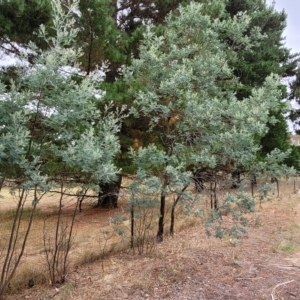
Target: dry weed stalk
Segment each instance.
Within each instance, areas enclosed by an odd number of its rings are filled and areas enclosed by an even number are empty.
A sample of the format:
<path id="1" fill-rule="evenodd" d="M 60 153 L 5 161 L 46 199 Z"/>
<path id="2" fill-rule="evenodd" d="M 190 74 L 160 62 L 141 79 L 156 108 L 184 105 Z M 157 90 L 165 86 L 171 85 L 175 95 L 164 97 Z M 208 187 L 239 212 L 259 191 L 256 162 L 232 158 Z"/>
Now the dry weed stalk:
<path id="1" fill-rule="evenodd" d="M 65 282 L 69 264 L 69 253 L 72 245 L 73 237 L 73 229 L 78 206 L 81 200 L 86 195 L 87 189 L 80 198 L 79 195 L 70 220 L 68 221 L 63 220 L 62 212 L 63 204 L 63 200 L 65 192 L 64 187 L 64 180 L 61 181 L 59 204 L 56 224 L 54 233 L 51 236 L 46 229 L 46 220 L 44 220 L 44 228 L 43 235 L 44 247 L 51 285 L 60 284 Z"/>
<path id="2" fill-rule="evenodd" d="M 23 215 L 24 211 L 24 206 L 28 195 L 28 191 L 23 187 L 19 187 L 15 189 L 19 191 L 17 197 L 18 197 L 16 210 L 14 216 L 6 250 L 3 256 L 3 262 L 1 270 L 0 285 L 0 297 L 1 299 L 8 289 L 9 284 L 15 273 L 21 261 L 21 259 L 24 253 L 29 234 L 30 233 L 36 207 L 38 203 L 45 193 L 38 195 L 37 185 L 35 186 L 34 193 L 34 199 L 32 202 L 32 209 L 29 216 L 27 223 L 24 230 L 22 228 Z"/>

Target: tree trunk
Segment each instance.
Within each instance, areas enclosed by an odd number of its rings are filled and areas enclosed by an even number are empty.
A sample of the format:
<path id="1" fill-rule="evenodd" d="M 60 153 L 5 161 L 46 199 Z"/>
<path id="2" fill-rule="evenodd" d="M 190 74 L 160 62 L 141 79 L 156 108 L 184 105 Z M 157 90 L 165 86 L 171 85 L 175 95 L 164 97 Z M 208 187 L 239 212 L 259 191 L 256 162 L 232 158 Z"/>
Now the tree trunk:
<path id="1" fill-rule="evenodd" d="M 132 250 L 134 247 L 134 224 L 135 226 L 134 221 L 134 205 L 132 202 L 131 207 L 131 238 L 130 242 L 131 248 Z"/>
<path id="2" fill-rule="evenodd" d="M 214 185 L 214 195 L 213 193 L 214 197 L 214 209 L 218 210 L 216 209 L 218 209 L 218 205 L 217 190 L 217 183 L 215 180 Z"/>
<path id="3" fill-rule="evenodd" d="M 116 182 L 101 184 L 102 183 L 99 184 L 100 190 L 99 194 L 98 195 L 98 200 L 97 207 L 108 208 L 117 208 L 118 204 L 118 199 L 121 186 L 122 176 L 123 175 L 118 175 L 118 179 Z"/>
<path id="4" fill-rule="evenodd" d="M 204 189 L 204 183 L 203 172 L 202 174 L 201 170 L 196 170 L 193 174 L 193 180 L 195 187 L 196 192 L 200 192 L 199 193 L 203 191 Z"/>
<path id="5" fill-rule="evenodd" d="M 217 182 L 215 181 L 216 182 L 211 182 L 210 185 L 211 201 L 211 209 L 216 209 L 217 211 L 218 207 L 218 201 L 216 192 L 217 186 Z"/>
<path id="6" fill-rule="evenodd" d="M 233 173 L 232 171 L 231 179 L 232 177 L 232 182 L 231 189 L 235 189 L 238 188 L 241 182 L 241 180 L 240 175 L 241 175 L 239 171 L 234 171 Z"/>
<path id="7" fill-rule="evenodd" d="M 170 229 L 170 233 L 172 237 L 174 235 L 174 231 L 175 215 L 175 208 L 176 204 L 175 202 L 172 206 L 171 213 L 171 218 Z"/>
<path id="8" fill-rule="evenodd" d="M 279 182 L 277 178 L 275 177 L 271 177 L 271 183 L 276 183 L 277 189 L 277 197 L 279 197 Z"/>
<path id="9" fill-rule="evenodd" d="M 177 204 L 181 198 L 183 192 L 188 188 L 189 184 L 187 185 L 182 189 L 181 193 L 177 196 L 176 200 L 174 200 L 171 211 L 171 218 L 170 229 L 170 233 L 173 237 L 174 233 L 175 216 L 175 209 Z"/>
<path id="10" fill-rule="evenodd" d="M 162 190 L 160 205 L 160 213 L 158 226 L 158 230 L 156 238 L 158 243 L 162 242 L 163 241 L 164 225 L 165 206 L 166 198 L 164 192 Z"/>

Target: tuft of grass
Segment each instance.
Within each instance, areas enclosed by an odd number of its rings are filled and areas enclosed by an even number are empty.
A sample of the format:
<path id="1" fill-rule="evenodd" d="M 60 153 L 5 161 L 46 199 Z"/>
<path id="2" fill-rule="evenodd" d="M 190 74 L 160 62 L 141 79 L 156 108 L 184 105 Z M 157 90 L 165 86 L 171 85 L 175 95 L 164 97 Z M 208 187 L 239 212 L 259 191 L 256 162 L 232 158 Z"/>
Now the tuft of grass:
<path id="1" fill-rule="evenodd" d="M 299 250 L 299 246 L 293 243 L 289 243 L 279 242 L 281 243 L 277 243 L 272 246 L 272 252 L 275 253 L 293 253 Z"/>
<path id="2" fill-rule="evenodd" d="M 296 245 L 292 244 L 288 244 L 284 246 L 282 248 L 281 246 L 281 250 L 282 252 L 286 252 L 290 253 L 295 251 L 297 247 Z"/>
<path id="3" fill-rule="evenodd" d="M 6 209 L 8 210 L 4 210 L 0 211 L 0 218 L 1 222 L 9 221 L 13 219 L 14 218 L 16 213 L 16 209 Z M 22 215 L 22 219 L 25 220 L 29 219 L 33 209 L 32 207 L 24 207 L 23 210 Z M 39 219 L 41 219 L 45 217 L 45 214 L 40 210 L 42 209 L 37 208 L 34 213 L 34 218 Z"/>
<path id="4" fill-rule="evenodd" d="M 191 216 L 186 216 L 179 218 L 175 220 L 175 232 L 179 232 L 184 230 L 188 228 L 194 227 L 201 223 L 201 219 L 198 217 L 194 215 L 189 215 Z"/>
<path id="5" fill-rule="evenodd" d="M 72 297 L 73 299 L 72 295 L 75 289 L 75 285 L 74 284 L 70 282 L 66 282 L 60 290 L 59 295 L 60 296 L 59 299 L 67 299 L 68 297 Z"/>
<path id="6" fill-rule="evenodd" d="M 75 265 L 78 266 L 82 266 L 87 264 L 91 264 L 102 259 L 103 259 L 103 255 L 101 252 L 97 251 L 98 252 L 91 250 L 86 250 L 80 257 L 77 261 Z"/>
<path id="7" fill-rule="evenodd" d="M 255 218 L 254 223 L 254 227 L 260 227 L 264 225 L 261 219 L 261 216 L 259 215 L 258 214 Z"/>
<path id="8" fill-rule="evenodd" d="M 129 242 L 126 243 L 114 242 L 110 244 L 104 249 L 102 249 L 92 250 L 89 249 L 84 251 L 80 256 L 75 262 L 74 264 L 76 267 L 94 263 L 95 262 L 102 261 L 106 258 L 110 257 L 112 255 L 128 249 L 129 247 Z"/>
<path id="9" fill-rule="evenodd" d="M 11 294 L 16 294 L 25 289 L 31 288 L 37 285 L 42 285 L 46 283 L 47 281 L 47 277 L 45 276 L 46 272 L 41 268 L 37 266 L 29 265 L 31 266 L 27 265 L 22 268 L 20 268 L 10 282 L 9 285 L 8 293 Z"/>

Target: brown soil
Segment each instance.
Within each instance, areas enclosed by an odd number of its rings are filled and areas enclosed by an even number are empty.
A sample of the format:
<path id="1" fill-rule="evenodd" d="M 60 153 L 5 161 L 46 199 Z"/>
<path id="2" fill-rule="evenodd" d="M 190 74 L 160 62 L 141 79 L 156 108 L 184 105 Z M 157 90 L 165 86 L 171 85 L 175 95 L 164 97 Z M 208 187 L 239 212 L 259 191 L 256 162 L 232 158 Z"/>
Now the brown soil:
<path id="1" fill-rule="evenodd" d="M 84 300 L 97 299 L 110 300 L 117 299 L 163 299 L 182 300 L 186 299 L 221 300 L 251 300 L 268 299 L 272 300 L 287 299 L 300 300 L 300 195 L 292 193 L 292 188 L 289 184 L 288 192 L 282 191 L 280 197 L 270 202 L 263 202 L 261 207 L 257 206 L 257 211 L 249 217 L 251 221 L 247 236 L 243 240 L 206 238 L 202 224 L 182 230 L 173 237 L 166 237 L 163 243 L 157 245 L 153 253 L 140 256 L 125 250 L 110 256 L 105 259 L 70 270 L 65 284 L 56 288 L 45 286 L 35 286 L 17 295 L 8 296 L 7 299 L 80 299 Z M 97 216 L 94 211 L 80 216 L 78 229 L 82 235 L 87 235 L 94 230 L 96 225 L 92 221 L 98 222 Z M 111 215 L 109 211 L 104 212 L 106 219 Z M 88 241 L 92 243 L 92 237 L 88 237 Z M 90 247 L 86 242 L 85 247 Z"/>

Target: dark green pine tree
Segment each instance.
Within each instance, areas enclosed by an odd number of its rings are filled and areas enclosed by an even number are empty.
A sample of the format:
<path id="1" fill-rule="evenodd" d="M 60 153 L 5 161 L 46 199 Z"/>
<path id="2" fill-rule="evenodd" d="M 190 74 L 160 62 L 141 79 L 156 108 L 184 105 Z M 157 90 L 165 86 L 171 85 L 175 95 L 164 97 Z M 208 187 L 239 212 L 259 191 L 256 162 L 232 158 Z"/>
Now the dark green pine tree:
<path id="1" fill-rule="evenodd" d="M 240 12 L 247 12 L 251 17 L 251 24 L 250 28 L 257 26 L 265 36 L 256 47 L 249 50 L 237 51 L 237 59 L 232 65 L 235 74 L 240 80 L 242 84 L 237 90 L 237 95 L 239 99 L 250 95 L 253 87 L 257 87 L 262 85 L 266 76 L 272 73 L 278 74 L 283 78 L 295 75 L 296 68 L 299 61 L 299 54 L 292 54 L 290 50 L 285 46 L 284 41 L 283 32 L 286 26 L 287 16 L 284 11 L 280 12 L 275 11 L 274 7 L 267 6 L 265 0 L 228 0 L 226 8 L 231 17 Z M 282 111 L 282 113 L 274 113 L 274 117 L 278 120 L 276 124 L 269 124 L 269 129 L 265 136 L 260 139 L 262 157 L 276 148 L 286 152 L 290 147 L 290 139 L 288 131 L 288 127 Z M 286 96 L 286 87 L 282 86 L 283 95 Z M 292 158 L 290 157 L 287 162 L 291 166 Z"/>
<path id="2" fill-rule="evenodd" d="M 203 4 L 206 12 L 212 17 L 221 16 L 225 18 L 232 18 L 239 12 L 247 12 L 251 17 L 251 23 L 249 31 L 251 37 L 251 28 L 257 26 L 265 37 L 259 44 L 251 49 L 236 49 L 236 56 L 230 65 L 234 70 L 234 74 L 243 85 L 237 86 L 237 95 L 241 99 L 250 95 L 253 88 L 261 86 L 268 75 L 272 73 L 276 73 L 283 77 L 293 75 L 299 57 L 291 54 L 284 44 L 282 34 L 286 24 L 286 14 L 282 12 L 276 12 L 273 7 L 268 7 L 264 0 L 237 0 L 219 1 L 197 0 Z M 109 51 L 103 56 L 109 60 L 109 70 L 106 74 L 106 80 L 104 84 L 107 100 L 113 100 L 130 106 L 132 101 L 127 92 L 128 88 L 122 79 L 122 74 L 118 72 L 121 65 L 130 65 L 131 57 L 139 57 L 138 47 L 142 34 L 144 21 L 150 21 L 157 25 L 163 24 L 166 15 L 180 4 L 185 5 L 191 1 L 164 1 L 160 0 L 148 1 L 128 0 L 122 0 L 118 2 L 114 0 L 109 3 L 112 10 L 111 15 L 119 31 L 120 38 L 118 44 L 114 44 L 114 55 L 107 56 Z M 137 147 L 152 142 L 156 139 L 148 133 L 143 119 L 130 118 L 123 122 L 121 135 L 122 151 L 117 163 L 123 170 L 123 176 L 131 172 L 131 163 L 127 156 L 129 147 Z M 262 155 L 271 149 L 278 148 L 285 151 L 288 145 L 288 137 L 286 123 L 279 113 L 277 123 L 271 126 L 269 131 L 262 141 Z M 109 206 L 117 204 L 117 197 L 121 180 L 115 184 L 100 187 L 103 192 L 99 198 L 99 205 Z M 224 34 L 229 47 L 233 46 Z M 268 142 L 272 135 L 272 143 Z"/>
<path id="3" fill-rule="evenodd" d="M 44 49 L 47 47 L 46 43 L 39 38 L 35 33 L 41 24 L 48 24 L 51 20 L 51 8 L 50 1 L 44 0 L 4 0 L 0 2 L 0 51 L 9 55 L 14 55 L 18 57 L 22 55 L 21 48 L 26 49 L 29 42 L 33 40 L 40 49 Z M 17 79 L 16 70 L 14 66 L 10 66 L 0 71 L 1 76 L 1 80 L 9 89 L 11 78 Z M 29 63 L 33 63 L 34 55 L 29 53 L 27 57 Z"/>
<path id="4" fill-rule="evenodd" d="M 29 41 L 34 41 L 40 47 L 45 46 L 45 43 L 40 40 L 34 32 L 36 32 L 40 25 L 49 23 L 51 19 L 51 8 L 50 1 L 46 0 L 2 0 L 0 3 L 0 48 L 4 51 L 15 54 L 20 54 L 19 48 L 17 47 L 15 43 L 26 48 Z"/>
<path id="5" fill-rule="evenodd" d="M 284 41 L 283 32 L 286 26 L 286 22 L 287 16 L 284 11 L 280 12 L 275 11 L 273 7 L 268 7 L 263 0 L 229 0 L 226 9 L 231 17 L 240 12 L 247 12 L 251 17 L 249 35 L 251 28 L 258 27 L 265 36 L 258 45 L 249 50 L 237 51 L 238 58 L 234 64 L 235 74 L 240 80 L 243 85 L 238 89 L 238 95 L 241 99 L 245 96 L 249 96 L 253 87 L 262 85 L 266 77 L 272 73 L 278 74 L 283 77 L 295 75 L 295 71 L 299 57 L 297 54 L 291 54 L 291 50 L 284 46 Z"/>
<path id="6" fill-rule="evenodd" d="M 294 80 L 290 83 L 290 91 L 289 98 L 290 100 L 294 100 L 298 105 L 299 107 L 300 103 L 300 68 L 298 67 Z M 300 110 L 298 109 L 294 109 L 290 114 L 290 118 L 293 122 L 294 126 L 294 129 L 297 134 L 300 134 Z"/>
<path id="7" fill-rule="evenodd" d="M 77 20 L 77 25 L 80 29 L 78 36 L 78 42 L 81 46 L 83 50 L 83 55 L 81 61 L 83 70 L 84 70 L 88 76 L 97 66 L 100 67 L 107 61 L 121 64 L 125 62 L 126 56 L 122 49 L 125 37 L 124 38 L 124 33 L 119 30 L 113 17 L 114 11 L 111 5 L 111 0 L 83 0 L 79 2 L 80 16 Z"/>
<path id="8" fill-rule="evenodd" d="M 144 25 L 146 21 L 150 21 L 156 24 L 160 24 L 164 22 L 165 16 L 174 8 L 176 8 L 181 1 L 168 0 L 144 1 L 142 5 L 140 1 L 134 0 L 130 1 L 126 0 L 114 1 L 106 1 L 111 12 L 109 17 L 114 21 L 114 25 L 110 24 L 109 28 L 113 32 L 106 34 L 102 60 L 94 56 L 95 61 L 90 61 L 91 66 L 97 64 L 101 65 L 102 61 L 104 61 L 108 62 L 108 69 L 106 73 L 106 78 L 102 86 L 106 93 L 106 101 L 113 101 L 118 105 L 126 104 L 130 108 L 132 101 L 132 95 L 128 94 L 129 86 L 123 81 L 121 67 L 130 65 L 132 57 L 138 58 L 139 54 L 138 50 L 139 44 L 143 36 Z M 128 156 L 130 147 L 136 148 L 154 141 L 155 137 L 148 132 L 145 126 L 148 122 L 140 118 L 130 117 L 123 121 L 120 135 L 121 147 L 121 154 L 116 158 L 116 163 L 122 170 L 122 174 L 119 174 L 119 179 L 117 182 L 108 184 L 100 184 L 100 191 L 98 201 L 98 206 L 105 207 L 116 207 L 121 186 L 122 176 L 135 172 L 132 168 L 132 163 Z M 99 4 L 100 1 L 92 0 Z M 90 12 L 95 13 L 93 8 Z"/>

